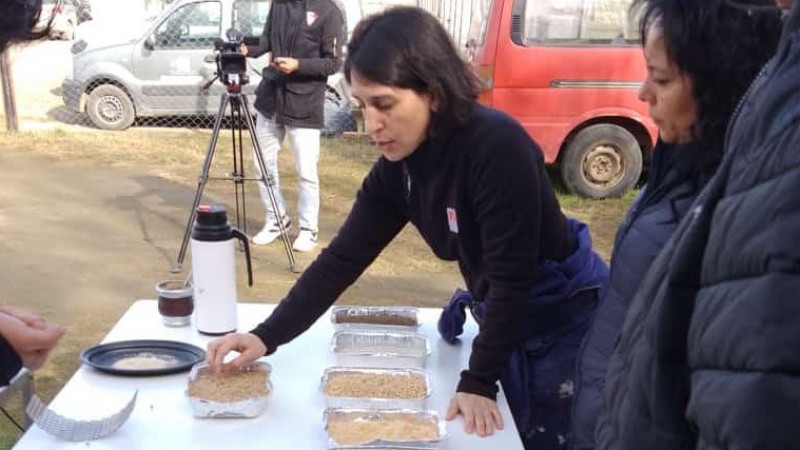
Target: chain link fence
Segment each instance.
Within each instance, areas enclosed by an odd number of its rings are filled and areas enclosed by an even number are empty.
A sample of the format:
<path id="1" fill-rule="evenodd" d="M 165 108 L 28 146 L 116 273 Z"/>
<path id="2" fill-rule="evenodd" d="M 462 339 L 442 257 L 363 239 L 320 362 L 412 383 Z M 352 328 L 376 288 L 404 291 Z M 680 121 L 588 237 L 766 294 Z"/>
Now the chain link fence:
<path id="1" fill-rule="evenodd" d="M 241 30 L 247 43 L 256 43 L 266 21 L 271 0 L 104 0 L 44 0 L 42 24 L 51 23 L 51 40 L 13 47 L 9 50 L 11 79 L 15 88 L 15 101 L 21 129 L 54 126 L 121 131 L 133 126 L 200 128 L 210 128 L 221 107 L 221 99 L 227 88 L 222 82 L 214 81 L 216 69 L 214 43 L 230 28 Z M 438 17 L 450 32 L 459 48 L 464 48 L 469 25 L 471 0 L 341 0 L 336 3 L 345 9 L 349 29 L 363 16 L 390 6 L 401 4 L 422 7 Z M 348 89 L 341 73 L 330 77 L 325 102 L 325 124 L 322 135 L 333 136 L 357 130 L 356 118 L 351 110 Z M 106 19 L 111 1 L 116 9 L 132 2 L 145 2 L 136 9 L 143 11 L 141 23 Z M 251 106 L 266 58 L 247 58 L 249 82 L 241 84 Z"/>

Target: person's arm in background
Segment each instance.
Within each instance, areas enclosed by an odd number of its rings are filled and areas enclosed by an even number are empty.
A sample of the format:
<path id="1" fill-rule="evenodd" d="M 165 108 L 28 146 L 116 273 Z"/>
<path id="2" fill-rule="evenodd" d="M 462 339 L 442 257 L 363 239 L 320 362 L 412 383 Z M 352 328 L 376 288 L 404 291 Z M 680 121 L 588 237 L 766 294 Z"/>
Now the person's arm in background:
<path id="1" fill-rule="evenodd" d="M 1 307 L 0 312 L 0 359 L 0 383 L 7 384 L 19 370 L 23 366 L 31 370 L 36 370 L 44 364 L 51 351 L 55 347 L 65 331 L 64 327 L 48 323 L 42 318 L 23 309 L 11 307 Z"/>

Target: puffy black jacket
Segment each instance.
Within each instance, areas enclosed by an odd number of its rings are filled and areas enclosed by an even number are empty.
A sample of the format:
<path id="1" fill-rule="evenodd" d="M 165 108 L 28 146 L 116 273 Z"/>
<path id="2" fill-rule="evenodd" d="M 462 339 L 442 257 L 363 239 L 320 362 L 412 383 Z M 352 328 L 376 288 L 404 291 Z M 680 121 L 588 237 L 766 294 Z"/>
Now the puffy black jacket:
<path id="1" fill-rule="evenodd" d="M 255 108 L 267 117 L 274 117 L 278 124 L 295 127 L 321 129 L 324 119 L 324 105 L 327 77 L 337 71 L 341 65 L 342 49 L 346 39 L 346 30 L 341 10 L 330 0 L 274 0 L 258 46 L 248 46 L 248 56 L 255 58 L 272 51 L 272 58 L 289 57 L 299 60 L 299 69 L 288 76 L 266 66 L 262 74 L 262 80 L 256 92 Z"/>
<path id="2" fill-rule="evenodd" d="M 656 259 L 632 302 L 618 346 L 610 362 L 605 393 L 607 410 L 600 420 L 597 447 L 601 449 L 787 450 L 800 447 L 800 298 L 800 174 L 800 32 L 794 31 L 785 41 L 745 99 L 728 135 L 725 157 L 716 176 L 708 183 L 664 250 Z"/>
<path id="3" fill-rule="evenodd" d="M 611 270 L 608 282 L 601 293 L 596 315 L 578 356 L 577 370 L 570 445 L 573 449 L 588 450 L 594 448 L 596 423 L 603 404 L 602 394 L 608 362 L 618 338 L 629 305 L 645 274 L 678 225 L 701 189 L 714 173 L 718 164 L 717 152 L 703 150 L 702 144 L 672 145 L 659 142 L 656 147 L 646 187 L 633 203 L 617 232 L 611 263 Z"/>

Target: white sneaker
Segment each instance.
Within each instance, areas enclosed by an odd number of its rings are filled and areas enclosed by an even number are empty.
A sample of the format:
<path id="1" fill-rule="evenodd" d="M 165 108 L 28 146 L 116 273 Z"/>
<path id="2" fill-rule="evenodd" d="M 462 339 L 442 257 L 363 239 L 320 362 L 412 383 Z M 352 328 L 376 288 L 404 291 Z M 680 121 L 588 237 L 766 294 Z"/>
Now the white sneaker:
<path id="1" fill-rule="evenodd" d="M 266 223 L 263 229 L 258 233 L 252 237 L 251 242 L 255 245 L 266 245 L 272 242 L 279 237 L 281 234 L 278 222 L 273 220 Z M 284 232 L 288 232 L 291 227 L 291 221 L 287 216 L 283 216 Z"/>
<path id="2" fill-rule="evenodd" d="M 293 244 L 293 250 L 300 252 L 309 252 L 315 248 L 317 244 L 317 232 L 306 229 L 301 229 L 298 235 Z"/>

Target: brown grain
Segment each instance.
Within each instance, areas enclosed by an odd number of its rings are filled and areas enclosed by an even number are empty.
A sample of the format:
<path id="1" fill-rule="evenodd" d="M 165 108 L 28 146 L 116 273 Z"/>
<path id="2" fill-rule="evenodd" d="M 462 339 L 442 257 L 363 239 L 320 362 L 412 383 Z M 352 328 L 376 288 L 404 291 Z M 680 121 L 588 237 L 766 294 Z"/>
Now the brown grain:
<path id="1" fill-rule="evenodd" d="M 250 370 L 252 371 L 235 372 L 215 374 L 209 371 L 201 371 L 195 379 L 189 381 L 188 396 L 222 403 L 241 401 L 268 395 L 267 380 L 268 374 L 262 370 Z"/>
<path id="2" fill-rule="evenodd" d="M 395 399 L 424 398 L 427 394 L 427 383 L 424 376 L 407 373 L 397 373 L 341 372 L 343 373 L 331 373 L 327 378 L 323 388 L 324 393 L 331 396 L 352 397 L 389 398 Z"/>
<path id="3" fill-rule="evenodd" d="M 419 324 L 414 316 L 401 315 L 397 313 L 386 312 L 363 314 L 354 314 L 346 310 L 337 312 L 336 318 L 336 322 L 341 323 L 358 323 L 365 324 L 388 325 L 415 326 Z"/>
<path id="4" fill-rule="evenodd" d="M 378 413 L 374 414 L 342 413 L 328 416 L 327 430 L 331 438 L 340 445 L 359 445 L 378 440 L 399 442 L 410 441 L 434 441 L 440 439 L 438 425 L 431 417 L 422 417 L 414 414 L 406 413 L 382 414 Z"/>

